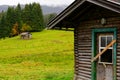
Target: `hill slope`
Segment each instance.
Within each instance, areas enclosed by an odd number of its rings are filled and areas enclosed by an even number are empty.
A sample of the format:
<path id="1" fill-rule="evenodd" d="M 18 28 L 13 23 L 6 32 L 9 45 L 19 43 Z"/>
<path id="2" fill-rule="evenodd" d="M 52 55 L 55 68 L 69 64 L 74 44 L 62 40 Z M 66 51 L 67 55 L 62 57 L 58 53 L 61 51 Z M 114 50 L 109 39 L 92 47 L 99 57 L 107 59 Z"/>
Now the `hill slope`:
<path id="1" fill-rule="evenodd" d="M 3 40 L 0 40 L 0 47 L 1 45 L 0 52 L 0 80 L 72 80 L 73 74 L 73 36 L 73 32 L 67 31 L 48 30 L 46 32 L 46 30 L 42 32 L 32 33 L 33 38 L 30 40 L 23 40 L 19 39 L 19 36 L 17 37 L 7 39 Z"/>

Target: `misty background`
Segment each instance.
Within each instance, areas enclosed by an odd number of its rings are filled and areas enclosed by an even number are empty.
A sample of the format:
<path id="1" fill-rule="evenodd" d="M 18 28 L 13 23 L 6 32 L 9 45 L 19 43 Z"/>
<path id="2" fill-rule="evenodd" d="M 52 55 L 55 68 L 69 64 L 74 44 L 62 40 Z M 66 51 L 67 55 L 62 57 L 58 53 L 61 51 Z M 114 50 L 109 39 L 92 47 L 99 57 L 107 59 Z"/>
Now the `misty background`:
<path id="1" fill-rule="evenodd" d="M 69 5 L 63 5 L 57 6 L 53 6 L 41 5 L 42 11 L 43 11 L 43 15 L 54 13 L 57 13 L 58 14 L 68 6 Z M 8 11 L 7 10 L 9 6 L 10 5 L 0 5 L 0 12 L 4 11 Z M 26 5 L 21 5 L 22 8 L 26 7 L 24 6 Z M 17 6 L 12 6 L 15 7 Z"/>

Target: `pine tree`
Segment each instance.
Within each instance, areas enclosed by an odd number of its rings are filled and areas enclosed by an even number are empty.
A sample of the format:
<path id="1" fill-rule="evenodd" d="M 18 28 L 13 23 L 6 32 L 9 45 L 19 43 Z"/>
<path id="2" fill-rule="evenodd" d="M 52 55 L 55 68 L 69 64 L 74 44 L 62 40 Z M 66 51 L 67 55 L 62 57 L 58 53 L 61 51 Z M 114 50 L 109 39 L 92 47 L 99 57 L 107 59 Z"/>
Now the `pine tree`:
<path id="1" fill-rule="evenodd" d="M 35 31 L 40 31 L 44 29 L 44 23 L 43 16 L 40 4 L 36 3 L 34 3 L 32 4 L 33 8 L 32 6 L 32 13 L 33 17 L 32 21 L 33 19 L 32 23 L 33 21 L 32 29 Z"/>
<path id="2" fill-rule="evenodd" d="M 31 4 L 26 4 L 24 9 L 22 11 L 22 20 L 24 25 L 24 23 L 30 26 L 32 26 L 32 16 L 31 11 L 32 13 L 31 9 L 32 11 L 31 6 Z"/>
<path id="3" fill-rule="evenodd" d="M 5 15 L 2 15 L 2 17 L 0 23 L 0 38 L 4 38 L 5 40 L 5 36 L 6 38 L 9 34 L 8 30 L 9 30 L 7 26 L 6 27 L 6 22 Z"/>
<path id="4" fill-rule="evenodd" d="M 32 31 L 39 31 L 43 30 L 44 26 L 43 28 L 44 25 L 42 24 L 44 24 L 42 11 L 41 8 L 40 4 L 36 3 L 32 3 L 34 4 L 26 4 L 24 9 L 23 10 L 22 17 L 23 23 L 27 24 L 28 25 L 32 28 Z"/>
<path id="5" fill-rule="evenodd" d="M 18 26 L 18 32 L 19 34 L 22 27 L 22 17 L 21 19 L 22 10 L 20 5 L 19 3 L 15 9 L 15 21 L 16 21 L 15 25 L 17 22 Z"/>
<path id="6" fill-rule="evenodd" d="M 15 18 L 14 8 L 13 7 L 9 7 L 6 14 L 6 25 L 8 28 L 9 38 L 11 35 L 12 29 L 15 23 L 16 23 Z"/>

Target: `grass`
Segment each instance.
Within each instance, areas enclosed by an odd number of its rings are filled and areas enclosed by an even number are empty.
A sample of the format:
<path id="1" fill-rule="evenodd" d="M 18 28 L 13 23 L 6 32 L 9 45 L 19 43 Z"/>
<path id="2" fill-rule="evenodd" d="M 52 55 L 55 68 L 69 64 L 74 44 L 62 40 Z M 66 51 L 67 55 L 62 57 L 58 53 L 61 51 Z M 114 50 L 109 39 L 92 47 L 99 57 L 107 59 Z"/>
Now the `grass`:
<path id="1" fill-rule="evenodd" d="M 74 63 L 73 45 L 73 32 L 71 31 L 67 31 L 49 30 L 45 30 L 41 32 L 32 33 L 32 37 L 34 37 L 30 40 L 23 40 L 19 39 L 19 36 L 12 38 L 8 38 L 4 40 L 0 40 L 0 47 L 1 45 L 0 52 L 0 80 L 72 80 L 73 78 L 73 67 Z"/>

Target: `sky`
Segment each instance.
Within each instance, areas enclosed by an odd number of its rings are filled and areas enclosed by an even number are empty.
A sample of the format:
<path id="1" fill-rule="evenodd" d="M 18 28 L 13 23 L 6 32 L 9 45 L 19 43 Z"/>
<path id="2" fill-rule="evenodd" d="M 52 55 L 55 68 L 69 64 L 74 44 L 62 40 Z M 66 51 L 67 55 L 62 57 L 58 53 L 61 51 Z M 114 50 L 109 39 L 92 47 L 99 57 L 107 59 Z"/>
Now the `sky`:
<path id="1" fill-rule="evenodd" d="M 0 0 L 0 5 L 17 5 L 18 3 L 22 4 L 26 4 L 36 2 L 40 3 L 42 5 L 55 6 L 63 5 L 67 5 L 71 4 L 74 0 Z"/>

